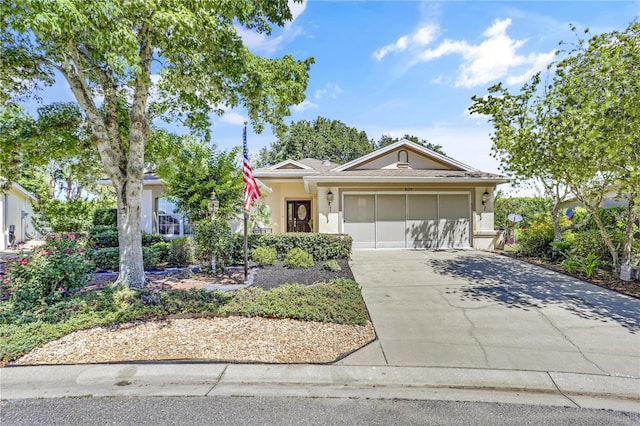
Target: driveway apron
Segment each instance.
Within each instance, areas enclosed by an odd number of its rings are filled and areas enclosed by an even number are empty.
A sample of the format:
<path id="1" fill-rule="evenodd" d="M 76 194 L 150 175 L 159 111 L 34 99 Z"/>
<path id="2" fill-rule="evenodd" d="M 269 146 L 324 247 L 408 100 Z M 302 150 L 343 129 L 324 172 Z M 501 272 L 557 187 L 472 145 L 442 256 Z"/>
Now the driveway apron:
<path id="1" fill-rule="evenodd" d="M 533 265 L 492 253 L 467 250 L 450 251 L 396 250 L 357 250 L 352 255 L 351 267 L 356 280 L 362 287 L 362 293 L 378 336 L 377 341 L 340 361 L 347 365 L 379 365 L 482 368 L 566 372 L 634 377 L 640 377 L 640 300 L 627 296 Z"/>

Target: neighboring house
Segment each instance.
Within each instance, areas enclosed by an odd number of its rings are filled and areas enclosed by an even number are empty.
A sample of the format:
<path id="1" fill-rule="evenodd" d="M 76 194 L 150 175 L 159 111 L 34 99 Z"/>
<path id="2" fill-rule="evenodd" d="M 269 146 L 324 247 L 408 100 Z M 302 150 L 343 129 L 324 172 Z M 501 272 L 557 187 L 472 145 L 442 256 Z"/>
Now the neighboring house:
<path id="1" fill-rule="evenodd" d="M 33 204 L 37 202 L 37 198 L 17 183 L 12 183 L 8 190 L 4 193 L 0 193 L 0 224 L 2 231 L 2 237 L 0 240 L 0 250 L 6 250 L 10 245 L 10 233 L 12 230 L 15 237 L 14 245 L 32 238 L 35 236 L 35 228 L 33 225 Z"/>
<path id="2" fill-rule="evenodd" d="M 255 170 L 253 175 L 270 188 L 271 192 L 260 200 L 270 207 L 272 232 L 310 232 L 351 234 L 354 248 L 456 248 L 473 247 L 481 249 L 494 249 L 499 245 L 500 233 L 494 230 L 493 195 L 496 184 L 508 182 L 504 177 L 480 171 L 407 140 L 402 140 L 342 165 L 312 159 L 288 160 L 272 166 Z"/>
<path id="3" fill-rule="evenodd" d="M 166 187 L 160 178 L 152 173 L 145 173 L 143 177 L 143 188 L 141 208 L 141 231 L 149 233 L 158 233 L 169 239 L 180 236 L 193 235 L 193 228 L 187 217 L 178 208 L 176 203 L 164 197 L 166 191 Z M 112 185 L 109 178 L 97 180 L 97 184 L 108 185 Z"/>
<path id="4" fill-rule="evenodd" d="M 604 208 L 621 206 L 624 207 L 628 207 L 628 199 L 626 195 L 622 194 L 623 195 L 618 194 L 616 190 L 610 190 L 604 194 L 600 207 Z M 574 197 L 560 203 L 560 207 L 568 209 L 573 209 L 576 207 L 581 207 L 584 205 Z"/>
<path id="5" fill-rule="evenodd" d="M 272 222 L 262 225 L 274 233 L 295 232 L 346 233 L 354 238 L 354 248 L 466 248 L 492 249 L 498 247 L 501 233 L 494 230 L 493 195 L 496 184 L 508 182 L 504 177 L 479 171 L 407 140 L 402 140 L 343 165 L 314 159 L 288 160 L 272 166 L 255 170 L 254 174 L 262 193 L 259 203 L 267 205 Z M 175 204 L 164 197 L 165 187 L 157 175 L 145 174 L 142 201 L 142 231 L 162 234 L 168 238 L 180 235 L 189 235 L 192 231 L 191 225 Z M 110 184 L 106 178 L 99 183 Z"/>

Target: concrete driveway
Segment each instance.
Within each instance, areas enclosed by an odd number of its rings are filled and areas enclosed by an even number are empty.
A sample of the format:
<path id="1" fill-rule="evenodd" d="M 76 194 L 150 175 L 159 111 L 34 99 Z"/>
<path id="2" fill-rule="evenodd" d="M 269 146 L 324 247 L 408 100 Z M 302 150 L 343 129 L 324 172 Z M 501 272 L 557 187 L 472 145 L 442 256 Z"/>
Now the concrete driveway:
<path id="1" fill-rule="evenodd" d="M 351 265 L 355 278 L 362 287 L 362 292 L 378 336 L 378 340 L 341 361 L 344 365 L 376 365 L 479 368 L 565 372 L 640 378 L 640 300 L 626 296 L 532 265 L 492 253 L 468 251 L 361 250 L 353 252 Z"/>

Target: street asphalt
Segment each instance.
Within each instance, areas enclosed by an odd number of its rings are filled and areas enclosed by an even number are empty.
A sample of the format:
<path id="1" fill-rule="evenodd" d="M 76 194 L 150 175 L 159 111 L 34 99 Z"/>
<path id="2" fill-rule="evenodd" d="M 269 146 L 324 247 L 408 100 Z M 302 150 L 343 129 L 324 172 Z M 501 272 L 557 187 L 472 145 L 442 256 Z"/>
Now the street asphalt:
<path id="1" fill-rule="evenodd" d="M 535 266 L 495 254 L 470 250 L 464 251 L 359 250 L 353 253 L 351 265 L 355 278 L 359 283 L 378 337 L 376 341 L 331 365 L 277 365 L 200 363 L 196 362 L 14 367 L 0 368 L 0 399 L 17 399 L 97 396 L 277 396 L 498 402 L 603 409 L 640 413 L 640 299 L 629 297 Z"/>

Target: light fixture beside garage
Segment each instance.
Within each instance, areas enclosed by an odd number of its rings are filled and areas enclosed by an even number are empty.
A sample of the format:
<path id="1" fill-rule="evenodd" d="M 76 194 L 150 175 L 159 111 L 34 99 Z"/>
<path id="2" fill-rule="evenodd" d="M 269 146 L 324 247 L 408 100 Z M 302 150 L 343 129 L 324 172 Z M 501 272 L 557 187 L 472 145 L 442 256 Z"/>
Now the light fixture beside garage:
<path id="1" fill-rule="evenodd" d="M 329 211 L 331 211 L 331 206 L 334 200 L 334 195 L 330 189 L 329 191 L 326 195 L 326 197 L 329 207 Z"/>
<path id="2" fill-rule="evenodd" d="M 490 199 L 490 195 L 487 190 L 482 195 L 482 201 L 483 209 L 486 209 L 486 205 L 487 205 Z"/>

